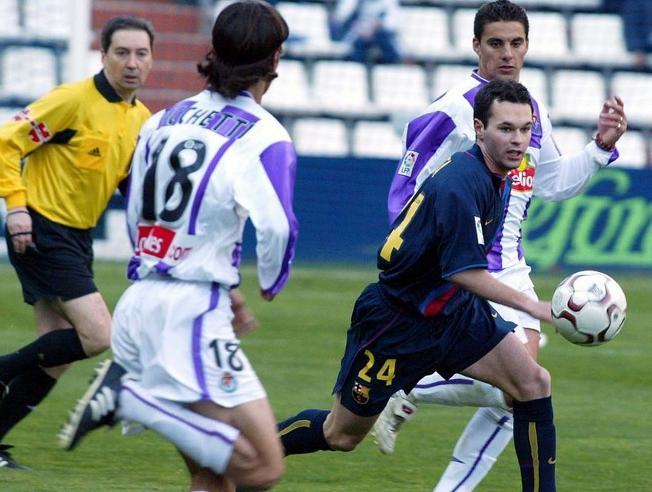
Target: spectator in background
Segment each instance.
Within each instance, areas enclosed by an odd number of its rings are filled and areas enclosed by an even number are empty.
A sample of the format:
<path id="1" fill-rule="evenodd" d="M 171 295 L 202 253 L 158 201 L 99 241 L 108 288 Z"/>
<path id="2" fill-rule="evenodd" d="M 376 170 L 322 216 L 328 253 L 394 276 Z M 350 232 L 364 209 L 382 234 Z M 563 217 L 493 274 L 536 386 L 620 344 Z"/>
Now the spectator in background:
<path id="1" fill-rule="evenodd" d="M 29 105 L 11 121 L 0 127 L 0 197 L 4 198 L 7 208 L 5 233 L 9 258 L 21 283 L 24 301 L 33 306 L 38 336 L 36 340 L 12 353 L 0 356 L 0 440 L 46 397 L 70 363 L 102 352 L 109 347 L 111 318 L 104 300 L 94 283 L 92 265 L 93 255 L 91 233 L 116 188 L 127 176 L 138 133 L 150 112 L 134 95 L 146 81 L 152 66 L 153 29 L 148 20 L 124 16 L 111 19 L 101 31 L 102 70 L 93 77 L 75 83 L 63 84 Z M 2 444 L 0 448 L 0 467 L 21 468 L 8 453 L 9 446 Z"/>
<path id="2" fill-rule="evenodd" d="M 399 4 L 398 0 L 338 0 L 330 22 L 331 35 L 334 40 L 346 42 L 351 47 L 348 57 L 351 61 L 378 63 L 397 63 L 401 61 L 401 56 L 397 33 L 398 24 Z"/>
<path id="3" fill-rule="evenodd" d="M 623 32 L 627 50 L 634 54 L 634 64 L 640 67 L 644 67 L 648 65 L 648 57 L 652 52 L 652 1 L 648 0 L 603 0 L 603 12 L 621 14 L 623 21 Z"/>
<path id="4" fill-rule="evenodd" d="M 648 0 L 622 0 L 620 3 L 621 14 L 624 22 L 624 33 L 627 50 L 633 53 L 635 57 L 634 62 L 637 66 L 648 66 L 648 57 L 652 52 L 652 1 Z"/>

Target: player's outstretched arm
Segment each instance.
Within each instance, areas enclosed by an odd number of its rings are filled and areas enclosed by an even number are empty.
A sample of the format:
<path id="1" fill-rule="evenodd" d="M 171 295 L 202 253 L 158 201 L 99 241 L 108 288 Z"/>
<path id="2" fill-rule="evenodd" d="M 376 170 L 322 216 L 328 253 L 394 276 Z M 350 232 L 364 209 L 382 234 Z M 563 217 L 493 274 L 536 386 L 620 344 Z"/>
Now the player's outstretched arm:
<path id="1" fill-rule="evenodd" d="M 625 132 L 627 128 L 627 120 L 622 99 L 616 96 L 614 99 L 609 99 L 604 103 L 598 119 L 598 135 L 599 141 L 606 149 L 614 147 L 619 139 Z"/>
<path id="2" fill-rule="evenodd" d="M 549 302 L 536 301 L 525 294 L 512 288 L 496 279 L 488 272 L 484 269 L 468 269 L 450 276 L 449 280 L 458 286 L 465 289 L 482 298 L 520 310 L 524 311 L 538 319 L 549 322 L 551 321 L 551 308 Z"/>

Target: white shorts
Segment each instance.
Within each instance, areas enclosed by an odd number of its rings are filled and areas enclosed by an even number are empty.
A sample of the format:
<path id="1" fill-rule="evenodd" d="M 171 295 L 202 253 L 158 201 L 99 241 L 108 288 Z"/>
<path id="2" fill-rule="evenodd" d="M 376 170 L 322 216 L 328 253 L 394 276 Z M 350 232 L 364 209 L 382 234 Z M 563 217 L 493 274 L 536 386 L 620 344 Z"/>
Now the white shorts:
<path id="1" fill-rule="evenodd" d="M 170 280 L 145 280 L 137 282 L 128 288 L 117 303 L 113 318 L 112 347 L 115 360 L 127 370 L 126 377 L 137 381 L 154 396 L 176 402 L 190 402 L 209 400 L 228 408 L 266 397 L 265 391 L 234 334 L 231 322 L 233 316 L 228 291 L 216 284 Z"/>
<path id="2" fill-rule="evenodd" d="M 495 278 L 502 282 L 538 301 L 538 297 L 534 289 L 534 285 L 530 278 L 529 274 L 531 270 L 523 260 L 515 266 L 499 272 L 492 272 Z M 518 324 L 515 333 L 523 343 L 527 343 L 527 338 L 524 332 L 524 328 L 535 330 L 540 333 L 541 329 L 540 321 L 527 313 L 513 308 L 492 302 L 490 302 L 491 306 L 498 312 L 503 319 Z"/>

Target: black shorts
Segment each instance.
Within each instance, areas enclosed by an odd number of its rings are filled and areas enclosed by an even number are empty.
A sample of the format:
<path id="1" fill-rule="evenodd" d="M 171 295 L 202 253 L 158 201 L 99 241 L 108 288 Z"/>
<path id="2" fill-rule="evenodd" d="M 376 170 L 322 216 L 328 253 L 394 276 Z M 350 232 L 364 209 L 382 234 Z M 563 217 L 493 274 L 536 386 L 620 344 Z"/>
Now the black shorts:
<path id="1" fill-rule="evenodd" d="M 17 254 L 5 228 L 5 235 L 9 259 L 16 272 L 22 287 L 24 301 L 29 304 L 34 304 L 37 300 L 59 298 L 65 302 L 98 291 L 93 279 L 92 263 L 93 255 L 91 229 L 77 229 L 55 223 L 31 209 L 29 210 L 32 220 L 32 238 L 36 248 L 28 248 L 24 254 Z"/>
<path id="2" fill-rule="evenodd" d="M 398 307 L 385 297 L 377 284 L 371 284 L 360 295 L 353 310 L 351 327 L 348 331 L 346 347 L 337 381 L 333 391 L 340 394 L 342 405 L 355 414 L 361 416 L 373 416 L 381 412 L 392 394 L 401 389 L 408 393 L 422 377 L 437 372 L 446 379 L 470 366 L 489 352 L 516 326 L 502 319 L 485 300 L 470 295 L 468 300 L 448 316 L 425 318 L 418 312 Z"/>

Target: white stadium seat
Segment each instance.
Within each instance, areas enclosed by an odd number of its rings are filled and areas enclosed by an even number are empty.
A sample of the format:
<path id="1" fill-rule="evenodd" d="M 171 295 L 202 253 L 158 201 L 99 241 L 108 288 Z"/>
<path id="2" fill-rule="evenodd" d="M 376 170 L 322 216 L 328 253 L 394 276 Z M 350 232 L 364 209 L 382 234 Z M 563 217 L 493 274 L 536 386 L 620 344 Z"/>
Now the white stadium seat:
<path id="1" fill-rule="evenodd" d="M 456 56 L 471 60 L 477 60 L 477 56 L 473 50 L 473 41 L 474 35 L 473 28 L 476 9 L 458 9 L 453 13 L 452 20 L 453 41 Z"/>
<path id="2" fill-rule="evenodd" d="M 0 107 L 0 125 L 12 120 L 14 116 L 21 112 L 22 108 L 4 107 Z"/>
<path id="3" fill-rule="evenodd" d="M 325 112 L 333 113 L 343 116 L 351 116 L 375 114 L 376 112 L 370 101 L 366 66 L 355 62 L 331 61 L 317 61 L 313 67 L 313 75 L 312 94 L 318 108 Z"/>
<path id="4" fill-rule="evenodd" d="M 558 70 L 553 74 L 551 83 L 553 100 L 552 104 L 551 115 L 553 121 L 560 118 L 570 119 L 577 123 L 590 124 L 596 124 L 601 109 L 607 95 L 605 82 L 603 76 L 598 72 L 579 70 Z"/>
<path id="5" fill-rule="evenodd" d="M 18 35 L 20 32 L 18 0 L 0 0 L 0 38 L 6 36 L 10 37 Z"/>
<path id="6" fill-rule="evenodd" d="M 35 99 L 45 94 L 57 84 L 56 56 L 48 49 L 26 47 L 6 48 L 2 57 L 2 80 L 0 86 L 0 93 L 6 97 L 20 97 L 28 99 Z"/>
<path id="7" fill-rule="evenodd" d="M 442 64 L 437 67 L 434 74 L 433 87 L 431 95 L 433 100 L 439 97 L 451 87 L 468 78 L 472 70 L 477 67 L 469 65 L 452 65 Z"/>
<path id="8" fill-rule="evenodd" d="M 529 12 L 528 15 L 530 27 L 529 38 L 529 47 L 527 56 L 529 60 L 545 62 L 552 61 L 562 61 L 568 59 L 570 54 L 567 36 L 567 26 L 566 21 L 562 14 L 555 12 Z"/>
<path id="9" fill-rule="evenodd" d="M 549 107 L 548 88 L 547 77 L 543 69 L 529 68 L 522 68 L 520 76 L 520 81 L 534 97 L 537 101 L 541 102 Z"/>
<path id="10" fill-rule="evenodd" d="M 573 53 L 578 61 L 611 64 L 631 63 L 632 55 L 627 52 L 624 39 L 623 28 L 623 22 L 621 16 L 614 14 L 577 13 L 571 18 L 571 37 L 573 49 Z"/>
<path id="11" fill-rule="evenodd" d="M 315 118 L 301 118 L 296 120 L 292 128 L 292 136 L 298 155 L 323 156 L 345 156 L 349 154 L 348 133 L 345 125 L 342 121 L 337 119 Z"/>
<path id="12" fill-rule="evenodd" d="M 341 43 L 331 41 L 328 25 L 328 13 L 324 4 L 316 3 L 299 3 L 284 1 L 275 5 L 288 24 L 290 31 L 290 37 L 286 43 L 286 47 L 289 53 L 304 56 L 326 56 L 331 55 L 342 56 L 348 51 L 348 47 Z"/>
<path id="13" fill-rule="evenodd" d="M 271 84 L 270 88 L 263 99 L 263 106 L 273 111 L 294 112 L 301 113 L 310 112 L 314 106 L 310 96 L 308 79 L 304 64 L 302 61 L 281 59 L 277 72 L 279 77 Z"/>
<path id="14" fill-rule="evenodd" d="M 405 112 L 414 114 L 429 105 L 429 93 L 427 85 L 427 77 L 423 68 L 417 65 L 377 65 L 372 67 L 371 74 L 373 97 L 374 103 L 381 111 L 396 112 Z"/>
<path id="15" fill-rule="evenodd" d="M 617 142 L 617 148 L 619 152 L 619 158 L 613 164 L 614 166 L 628 168 L 642 168 L 646 167 L 649 160 L 649 151 L 647 147 L 646 139 L 641 132 L 628 130 Z"/>
<path id="16" fill-rule="evenodd" d="M 30 0 L 24 2 L 25 22 L 25 31 L 28 35 L 41 38 L 55 38 L 64 39 L 70 36 L 73 23 L 73 9 L 76 3 L 69 0 Z"/>
<path id="17" fill-rule="evenodd" d="M 401 7 L 399 13 L 399 42 L 405 57 L 409 59 L 426 60 L 450 56 L 451 49 L 449 43 L 447 15 L 443 9 L 428 7 Z"/>
<path id="18" fill-rule="evenodd" d="M 573 153 L 581 151 L 586 146 L 589 141 L 589 136 L 585 130 L 577 127 L 554 126 L 552 134 L 555 142 L 560 150 L 564 154 Z"/>
<path id="19" fill-rule="evenodd" d="M 385 122 L 360 121 L 354 126 L 353 137 L 353 155 L 357 157 L 367 157 L 378 158 L 399 159 L 402 154 L 402 143 L 400 135 L 396 133 L 395 129 L 393 125 Z"/>
<path id="20" fill-rule="evenodd" d="M 625 105 L 625 110 L 630 122 L 634 124 L 652 126 L 652 74 L 623 72 L 616 72 L 613 76 L 611 84 L 611 93 L 621 97 Z"/>

